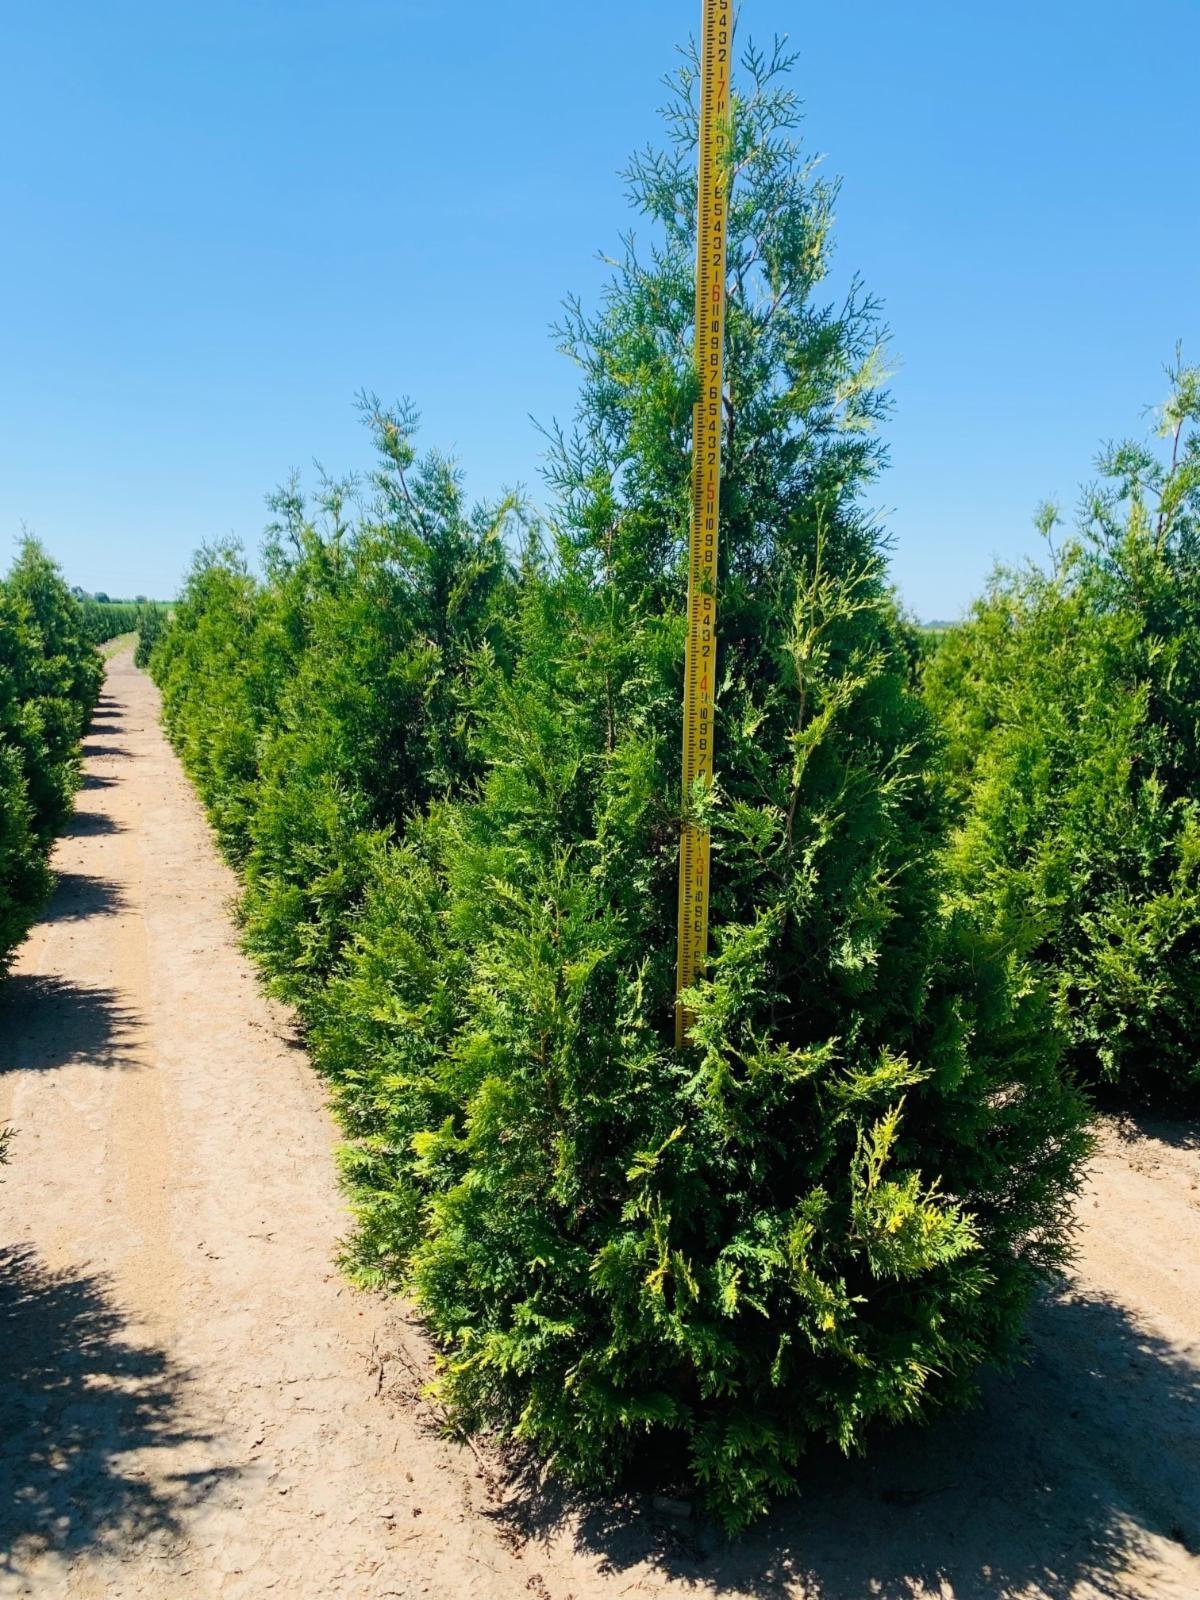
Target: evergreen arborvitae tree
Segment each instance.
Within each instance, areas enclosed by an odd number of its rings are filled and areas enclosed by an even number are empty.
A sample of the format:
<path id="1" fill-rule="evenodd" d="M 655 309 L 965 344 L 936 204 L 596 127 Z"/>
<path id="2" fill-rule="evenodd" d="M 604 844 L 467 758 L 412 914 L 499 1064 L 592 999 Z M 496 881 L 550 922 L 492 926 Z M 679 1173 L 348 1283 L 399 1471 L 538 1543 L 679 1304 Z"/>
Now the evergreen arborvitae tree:
<path id="1" fill-rule="evenodd" d="M 373 843 L 388 837 L 438 795 L 455 792 L 473 773 L 465 679 L 477 657 L 504 659 L 511 572 L 504 534 L 520 510 L 512 496 L 493 506 L 467 506 L 457 467 L 434 451 L 418 460 L 412 443 L 417 417 L 409 406 L 387 411 L 371 396 L 362 402 L 378 455 L 363 516 L 351 524 L 343 520 L 345 488 L 327 486 L 324 532 L 316 530 L 294 492 L 276 499 L 283 518 L 269 553 L 270 583 L 303 630 L 303 643 L 263 748 L 243 907 L 248 947 L 264 961 L 279 993 L 302 1001 L 323 983 L 339 953 L 366 880 Z"/>
<path id="2" fill-rule="evenodd" d="M 53 835 L 67 818 L 79 779 L 79 740 L 95 703 L 102 674 L 101 660 L 87 639 L 81 610 L 56 568 L 34 539 L 25 539 L 7 578 L 0 585 L 0 972 L 5 966 L 43 903 L 51 882 L 45 861 Z"/>
<path id="3" fill-rule="evenodd" d="M 49 891 L 50 877 L 41 846 L 34 830 L 21 753 L 0 737 L 0 978 L 4 974 L 13 953 L 25 935 Z M 4 647 L 5 621 L 0 613 L 0 652 Z"/>
<path id="4" fill-rule="evenodd" d="M 680 796 L 679 766 L 690 455 L 696 69 L 684 67 L 670 112 L 671 148 L 635 159 L 629 184 L 656 242 L 640 257 L 631 239 L 597 317 L 569 306 L 562 339 L 584 373 L 576 428 L 555 435 L 551 478 L 561 507 L 554 544 L 521 585 L 515 673 L 481 672 L 475 685 L 486 777 L 476 800 L 436 805 L 400 848 L 375 847 L 371 882 L 345 964 L 316 1004 L 315 1043 L 351 1137 L 343 1160 L 360 1219 L 358 1270 L 412 1287 L 444 1348 L 443 1391 L 463 1419 L 505 1425 L 579 1480 L 608 1481 L 650 1443 L 680 1453 L 712 1509 L 736 1527 L 787 1486 L 812 1435 L 855 1448 L 874 1422 L 902 1420 L 967 1390 L 976 1364 L 1008 1344 L 1036 1276 L 1058 1262 L 1084 1136 L 1081 1099 L 1061 1076 L 1044 1000 L 961 914 L 939 915 L 944 818 L 929 715 L 910 690 L 907 651 L 881 566 L 881 536 L 860 503 L 881 462 L 882 338 L 875 305 L 855 282 L 838 302 L 825 299 L 835 190 L 798 151 L 786 58 L 747 51 L 732 129 L 726 471 L 723 492 L 717 788 L 708 799 Z M 696 1022 L 683 1052 L 672 1047 L 677 851 L 684 805 L 701 804 L 713 831 L 713 964 L 692 996 Z"/>
<path id="5" fill-rule="evenodd" d="M 1176 365 L 1161 422 L 1166 451 L 1127 441 L 1102 453 L 1099 482 L 1084 494 L 1078 535 L 1055 553 L 1051 570 L 1000 571 L 967 623 L 948 634 L 926 669 L 928 699 L 946 727 L 951 772 L 965 809 L 950 861 L 961 901 L 987 920 L 994 940 L 1024 955 L 1049 982 L 1080 1073 L 1136 1099 L 1176 1105 L 1200 1089 L 1200 725 L 1200 371 Z M 1047 507 L 1040 522 L 1052 542 L 1057 516 Z"/>
<path id="6" fill-rule="evenodd" d="M 253 578 L 238 551 L 203 552 L 152 658 L 163 691 L 166 725 L 246 886 L 242 906 L 246 942 L 281 994 L 304 1004 L 319 989 L 336 959 L 364 887 L 373 849 L 437 796 L 455 791 L 474 775 L 466 678 L 477 657 L 506 666 L 512 583 L 506 535 L 523 514 L 515 496 L 490 506 L 467 506 L 458 469 L 434 452 L 418 460 L 412 442 L 417 418 L 406 404 L 393 411 L 366 397 L 362 403 L 378 459 L 359 512 L 356 483 L 325 481 L 310 504 L 293 482 L 271 498 L 276 517 L 266 544 L 264 579 Z"/>
<path id="7" fill-rule="evenodd" d="M 294 651 L 281 646 L 268 594 L 248 569 L 242 551 L 231 543 L 202 548 L 195 558 L 174 611 L 173 623 L 163 634 L 150 660 L 151 670 L 162 691 L 164 725 L 206 807 L 224 853 L 236 865 L 242 864 L 249 849 L 250 827 L 257 796 L 260 745 L 277 707 L 284 677 L 295 668 Z"/>
<path id="8" fill-rule="evenodd" d="M 19 604 L 24 604 L 39 635 L 41 660 L 37 693 L 64 698 L 75 709 L 76 737 L 83 731 L 94 708 L 103 678 L 103 665 L 86 636 L 81 609 L 58 568 L 34 537 L 25 537 L 5 582 L 8 593 Z"/>
<path id="9" fill-rule="evenodd" d="M 85 636 L 81 610 L 56 567 L 33 538 L 25 539 L 3 585 L 4 635 L 0 648 L 0 739 L 20 750 L 33 825 L 38 837 L 47 844 L 68 816 L 79 778 L 79 741 L 95 705 L 103 675 L 102 661 Z"/>
<path id="10" fill-rule="evenodd" d="M 134 624 L 137 636 L 134 658 L 135 666 L 145 669 L 149 667 L 153 652 L 169 620 L 169 610 L 166 606 L 153 602 L 142 602 L 137 605 Z"/>

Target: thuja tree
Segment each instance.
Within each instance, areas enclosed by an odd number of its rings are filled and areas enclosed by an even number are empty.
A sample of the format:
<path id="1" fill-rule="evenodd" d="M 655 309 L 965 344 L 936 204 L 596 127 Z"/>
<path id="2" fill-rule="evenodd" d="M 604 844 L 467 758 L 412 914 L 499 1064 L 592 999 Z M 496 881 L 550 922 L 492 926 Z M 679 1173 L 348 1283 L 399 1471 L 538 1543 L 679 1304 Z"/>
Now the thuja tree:
<path id="1" fill-rule="evenodd" d="M 30 715 L 24 691 L 32 664 L 40 655 L 40 642 L 29 625 L 28 612 L 11 599 L 0 584 L 0 976 L 49 890 L 49 875 L 44 862 L 44 849 L 36 831 L 28 781 L 32 753 L 29 749 Z"/>
<path id="2" fill-rule="evenodd" d="M 102 666 L 86 635 L 81 611 L 54 564 L 33 538 L 25 540 L 0 590 L 0 967 L 4 964 L 36 914 L 50 885 L 45 860 L 53 835 L 67 818 L 79 778 L 79 740 L 98 695 Z"/>
<path id="3" fill-rule="evenodd" d="M 276 515 L 265 544 L 263 578 L 254 578 L 237 550 L 202 552 L 151 660 L 163 690 L 167 726 L 209 809 L 227 851 L 243 873 L 245 940 L 281 993 L 302 1003 L 321 986 L 340 950 L 376 847 L 435 797 L 458 791 L 476 772 L 467 681 L 475 661 L 508 667 L 512 580 L 508 545 L 524 514 L 515 496 L 487 505 L 469 505 L 457 467 L 435 451 L 418 458 L 413 442 L 417 419 L 410 406 L 388 409 L 365 397 L 363 408 L 376 449 L 376 466 L 366 482 L 324 480 L 309 498 L 292 482 L 270 499 Z"/>
<path id="4" fill-rule="evenodd" d="M 377 453 L 360 514 L 346 517 L 346 485 L 326 485 L 319 527 L 293 490 L 276 498 L 281 517 L 268 552 L 269 583 L 280 598 L 281 624 L 302 630 L 303 642 L 264 747 L 246 871 L 245 917 L 248 942 L 289 998 L 302 999 L 324 981 L 344 941 L 348 917 L 360 900 L 374 846 L 437 796 L 457 792 L 475 773 L 466 682 L 476 660 L 507 666 L 511 576 L 508 540 L 522 514 L 515 497 L 473 507 L 466 501 L 459 469 L 435 451 L 418 458 L 412 441 L 417 419 L 408 406 L 391 411 L 368 397 L 362 402 Z"/>
<path id="5" fill-rule="evenodd" d="M 149 662 L 163 695 L 163 722 L 209 813 L 224 853 L 237 865 L 243 862 L 249 847 L 249 832 L 257 795 L 260 744 L 278 703 L 283 678 L 294 668 L 294 651 L 271 647 L 280 637 L 271 627 L 270 597 L 249 569 L 242 551 L 233 543 L 202 548 L 195 557 L 174 610 L 173 624 L 162 633 Z"/>
<path id="6" fill-rule="evenodd" d="M 139 602 L 136 608 L 135 625 L 137 640 L 134 656 L 135 665 L 143 669 L 149 667 L 154 650 L 170 618 L 170 608 L 156 602 Z"/>
<path id="7" fill-rule="evenodd" d="M 685 1050 L 673 1049 L 674 936 L 681 797 L 679 771 L 692 368 L 689 351 L 695 216 L 695 66 L 676 82 L 667 152 L 637 157 L 628 176 L 655 242 L 640 256 L 630 240 L 597 316 L 569 307 L 563 340 L 584 374 L 576 428 L 553 436 L 558 537 L 522 587 L 515 675 L 482 674 L 477 689 L 488 774 L 477 800 L 436 807 L 400 849 L 380 851 L 349 959 L 324 996 L 315 1039 L 350 1134 L 344 1165 L 360 1218 L 358 1271 L 412 1287 L 444 1348 L 443 1395 L 464 1420 L 507 1427 L 577 1479 L 603 1482 L 661 1447 L 732 1527 L 787 1487 L 813 1435 L 853 1449 L 874 1423 L 906 1419 L 967 1390 L 974 1367 L 1010 1340 L 1032 1282 L 1063 1255 L 1063 1224 L 1082 1146 L 1080 1099 L 1061 1077 L 1040 991 L 1010 984 L 1007 964 L 963 915 L 940 917 L 942 822 L 928 714 L 908 688 L 910 668 L 863 495 L 880 465 L 881 335 L 875 306 L 856 284 L 836 303 L 827 288 L 834 189 L 800 153 L 785 58 L 745 53 L 731 146 L 730 302 L 717 789 L 703 807 L 714 834 L 712 969 L 690 997 L 696 1020 Z"/>
<path id="8" fill-rule="evenodd" d="M 47 841 L 67 818 L 78 782 L 80 738 L 94 709 L 103 675 L 103 664 L 85 635 L 81 610 L 55 565 L 34 538 L 26 538 L 5 580 L 4 591 L 28 631 L 26 643 L 17 646 L 10 660 L 3 727 L 9 738 L 22 749 L 35 829 Z"/>
<path id="9" fill-rule="evenodd" d="M 49 874 L 32 825 L 30 807 L 19 754 L 9 746 L 0 743 L 0 976 L 4 971 L 13 952 L 24 937 L 49 889 Z"/>
<path id="10" fill-rule="evenodd" d="M 927 670 L 928 698 L 947 727 L 952 771 L 965 807 L 951 858 L 959 898 L 987 919 L 993 935 L 1048 977 L 1080 1071 L 1133 1097 L 1169 1103 L 1200 1092 L 1200 755 L 1197 710 L 1200 694 L 1200 372 L 1177 365 L 1160 419 L 1163 444 L 1124 442 L 1101 454 L 1098 480 L 1083 496 L 1077 535 L 1055 549 L 1057 513 L 1048 508 L 1040 518 L 1054 556 L 1048 570 L 1000 571 L 965 625 L 948 636 Z"/>

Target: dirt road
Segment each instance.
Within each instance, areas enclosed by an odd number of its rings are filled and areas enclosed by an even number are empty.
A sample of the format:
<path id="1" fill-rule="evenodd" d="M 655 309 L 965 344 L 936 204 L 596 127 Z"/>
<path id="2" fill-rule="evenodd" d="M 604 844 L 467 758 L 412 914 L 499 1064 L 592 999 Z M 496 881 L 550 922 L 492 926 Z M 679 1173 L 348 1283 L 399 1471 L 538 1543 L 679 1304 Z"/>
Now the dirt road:
<path id="1" fill-rule="evenodd" d="M 408 1597 L 574 1600 L 621 1596 L 806 1597 L 835 1600 L 1019 1596 L 1191 1599 L 1200 1594 L 1200 1130 L 1176 1126 L 1110 1128 L 1081 1208 L 1082 1250 L 1076 1277 L 1036 1310 L 1027 1369 L 988 1380 L 981 1409 L 933 1430 L 889 1440 L 868 1466 L 814 1460 L 809 1490 L 745 1542 L 728 1549 L 707 1528 L 640 1505 L 570 1506 L 547 1489 L 493 1484 L 489 1457 L 440 1438 L 418 1394 L 427 1351 L 399 1307 L 349 1289 L 331 1265 L 345 1220 L 330 1161 L 335 1134 L 286 1012 L 261 998 L 226 911 L 235 886 L 157 723 L 157 695 L 123 650 L 110 663 L 106 694 L 90 738 L 78 817 L 57 850 L 58 893 L 19 958 L 0 1007 L 0 1113 L 18 1128 L 0 1199 L 0 1596 L 254 1600 Z"/>

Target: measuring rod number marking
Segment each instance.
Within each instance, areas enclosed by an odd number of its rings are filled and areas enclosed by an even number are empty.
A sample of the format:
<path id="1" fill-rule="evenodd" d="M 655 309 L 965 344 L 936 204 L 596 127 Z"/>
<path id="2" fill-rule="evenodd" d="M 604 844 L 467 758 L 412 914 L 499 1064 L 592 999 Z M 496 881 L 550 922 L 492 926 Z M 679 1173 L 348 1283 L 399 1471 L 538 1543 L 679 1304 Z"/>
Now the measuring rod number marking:
<path id="1" fill-rule="evenodd" d="M 684 694 L 682 784 L 685 813 L 697 784 L 708 787 L 713 773 L 713 705 L 716 659 L 716 609 L 726 290 L 727 204 L 723 149 L 729 119 L 732 0 L 704 0 L 701 58 L 695 352 L 700 391 L 693 417 L 692 509 L 689 554 L 688 618 Z M 677 959 L 677 993 L 691 985 L 704 970 L 707 956 L 710 860 L 710 834 L 685 815 L 681 838 Z M 690 1019 L 681 1002 L 676 1003 L 676 1044 L 683 1045 Z"/>

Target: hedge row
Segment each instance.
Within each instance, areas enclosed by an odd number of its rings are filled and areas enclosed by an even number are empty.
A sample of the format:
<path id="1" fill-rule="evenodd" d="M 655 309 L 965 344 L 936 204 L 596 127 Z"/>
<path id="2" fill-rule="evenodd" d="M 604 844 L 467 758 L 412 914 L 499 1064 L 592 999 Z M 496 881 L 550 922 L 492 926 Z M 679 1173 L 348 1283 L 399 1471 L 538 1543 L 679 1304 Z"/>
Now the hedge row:
<path id="1" fill-rule="evenodd" d="M 148 666 L 150 653 L 169 617 L 170 608 L 153 601 L 100 601 L 86 597 L 80 603 L 84 636 L 94 645 L 101 645 L 126 634 L 136 633 L 139 638 L 134 658 L 139 666 Z"/>
<path id="2" fill-rule="evenodd" d="M 1200 370 L 1176 365 L 1159 419 L 1163 450 L 1130 440 L 1103 452 L 1097 482 L 1084 492 L 1077 533 L 1056 550 L 1057 511 L 1046 507 L 1040 521 L 1051 547 L 1051 567 L 998 572 L 966 624 L 944 636 L 926 671 L 928 699 L 947 729 L 951 769 L 963 812 L 951 857 L 957 900 L 982 916 L 992 935 L 1049 982 L 1074 1063 L 1085 1080 L 1115 1087 L 1128 1098 L 1179 1107 L 1200 1092 L 1200 554 Z"/>
<path id="3" fill-rule="evenodd" d="M 92 644 L 101 645 L 122 635 L 136 631 L 141 604 L 137 602 L 113 601 L 101 601 L 91 598 L 85 598 L 80 601 L 83 628 L 85 635 Z"/>
<path id="4" fill-rule="evenodd" d="M 635 158 L 630 185 L 656 245 L 639 259 L 630 242 L 597 316 L 570 304 L 560 333 L 584 380 L 575 427 L 550 433 L 550 515 L 541 524 L 512 499 L 468 510 L 457 474 L 440 456 L 414 457 L 412 413 L 365 402 L 378 460 L 365 499 L 327 482 L 310 505 L 293 485 L 279 494 L 260 577 L 228 546 L 201 552 L 152 660 L 170 733 L 244 882 L 245 939 L 276 987 L 299 1005 L 347 1135 L 343 1168 L 359 1224 L 351 1261 L 358 1274 L 414 1292 L 443 1351 L 442 1394 L 464 1423 L 501 1426 L 583 1483 L 609 1483 L 636 1463 L 665 1481 L 686 1477 L 732 1528 L 788 1487 L 813 1438 L 856 1449 L 875 1428 L 968 1394 L 978 1363 L 1009 1348 L 1033 1284 L 1062 1259 L 1088 1112 L 1061 1064 L 1048 990 L 971 906 L 950 906 L 945 858 L 952 816 L 934 719 L 912 686 L 918 649 L 886 586 L 881 532 L 863 507 L 882 461 L 883 335 L 875 302 L 856 284 L 837 302 L 826 287 L 835 192 L 798 148 L 786 57 L 745 54 L 732 165 L 719 788 L 679 792 L 692 372 L 695 64 L 680 72 L 668 150 Z M 673 1043 L 676 876 L 681 818 L 701 814 L 713 828 L 713 964 L 690 998 L 697 1020 L 682 1052 Z"/>
<path id="5" fill-rule="evenodd" d="M 43 904 L 49 888 L 48 853 L 53 836 L 68 816 L 79 777 L 79 741 L 96 703 L 103 672 L 102 662 L 86 636 L 81 609 L 52 563 L 33 540 L 26 540 L 6 578 L 0 582 L 0 975 Z"/>

